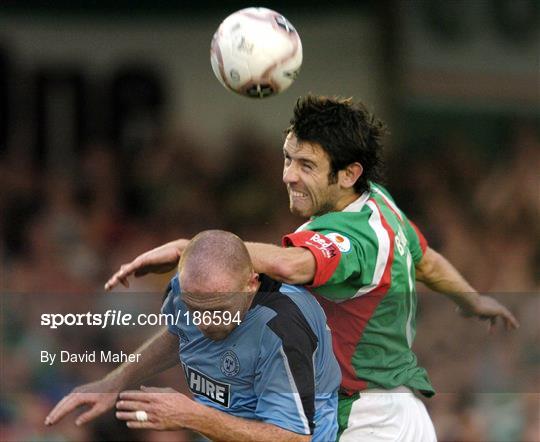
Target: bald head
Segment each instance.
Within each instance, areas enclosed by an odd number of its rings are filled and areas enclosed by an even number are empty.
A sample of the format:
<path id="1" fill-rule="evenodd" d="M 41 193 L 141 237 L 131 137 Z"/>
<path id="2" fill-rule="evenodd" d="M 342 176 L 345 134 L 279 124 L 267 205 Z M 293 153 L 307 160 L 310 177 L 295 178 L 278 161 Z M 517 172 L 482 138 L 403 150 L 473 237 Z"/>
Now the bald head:
<path id="1" fill-rule="evenodd" d="M 182 286 L 189 290 L 194 288 L 198 291 L 217 292 L 232 292 L 244 287 L 247 279 L 253 271 L 251 260 L 248 252 L 242 240 L 232 233 L 219 230 L 209 230 L 200 233 L 193 238 L 183 252 L 179 265 L 179 273 Z"/>
<path id="2" fill-rule="evenodd" d="M 215 340 L 225 339 L 238 325 L 248 311 L 260 285 L 257 274 L 253 270 L 249 254 L 242 240 L 232 233 L 218 230 L 211 230 L 200 233 L 193 238 L 183 252 L 179 265 L 179 277 L 182 290 L 182 299 L 189 311 L 204 315 L 208 318 L 223 315 L 223 321 L 212 320 L 195 324 L 206 337 Z M 239 322 L 231 321 L 231 318 L 238 318 Z"/>

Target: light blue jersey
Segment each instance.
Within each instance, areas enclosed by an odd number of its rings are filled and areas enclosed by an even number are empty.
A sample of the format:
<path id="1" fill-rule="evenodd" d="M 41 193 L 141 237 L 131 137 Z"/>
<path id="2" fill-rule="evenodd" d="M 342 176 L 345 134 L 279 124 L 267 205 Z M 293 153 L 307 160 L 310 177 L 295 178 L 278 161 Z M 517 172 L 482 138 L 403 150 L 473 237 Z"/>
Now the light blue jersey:
<path id="1" fill-rule="evenodd" d="M 327 326 L 324 312 L 313 296 L 303 288 L 279 283 L 261 274 L 261 285 L 250 308 L 239 325 L 223 340 L 215 341 L 205 337 L 196 326 L 188 322 L 184 312 L 188 311 L 182 299 L 177 275 L 172 280 L 161 312 L 179 317 L 180 323 L 169 326 L 169 331 L 179 336 L 180 358 L 185 373 L 188 385 L 196 400 L 204 404 L 238 417 L 262 421 L 301 434 L 313 434 L 312 440 L 322 442 L 334 441 L 337 433 L 337 392 L 341 379 L 340 369 L 333 354 L 330 331 Z"/>

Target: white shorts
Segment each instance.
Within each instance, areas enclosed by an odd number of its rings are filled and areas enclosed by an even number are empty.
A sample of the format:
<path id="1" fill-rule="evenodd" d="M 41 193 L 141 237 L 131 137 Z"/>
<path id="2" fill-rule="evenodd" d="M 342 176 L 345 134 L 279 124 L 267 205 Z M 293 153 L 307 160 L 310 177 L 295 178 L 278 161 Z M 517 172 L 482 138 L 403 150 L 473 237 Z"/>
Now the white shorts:
<path id="1" fill-rule="evenodd" d="M 391 390 L 371 389 L 362 391 L 359 398 L 353 402 L 348 420 L 348 426 L 343 432 L 339 440 L 341 442 L 355 442 L 359 441 L 372 442 L 390 441 L 395 442 L 436 442 L 436 434 L 432 422 L 422 401 L 414 395 L 408 387 L 399 387 Z"/>

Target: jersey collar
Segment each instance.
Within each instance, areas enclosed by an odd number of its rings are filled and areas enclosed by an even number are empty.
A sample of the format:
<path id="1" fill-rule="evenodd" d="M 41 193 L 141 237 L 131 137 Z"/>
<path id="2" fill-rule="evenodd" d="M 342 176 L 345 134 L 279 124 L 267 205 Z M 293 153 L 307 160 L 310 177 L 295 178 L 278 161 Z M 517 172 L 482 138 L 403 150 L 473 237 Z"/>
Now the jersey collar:
<path id="1" fill-rule="evenodd" d="M 370 192 L 369 191 L 365 191 L 362 195 L 347 206 L 341 211 L 344 212 L 356 212 L 360 211 L 369 198 L 370 194 Z"/>
<path id="2" fill-rule="evenodd" d="M 365 191 L 362 195 L 355 200 L 343 209 L 342 212 L 359 212 L 364 205 L 370 197 L 370 191 Z M 303 231 L 313 220 L 318 217 L 312 217 L 296 229 L 295 232 Z M 320 215 L 323 216 L 325 215 Z"/>

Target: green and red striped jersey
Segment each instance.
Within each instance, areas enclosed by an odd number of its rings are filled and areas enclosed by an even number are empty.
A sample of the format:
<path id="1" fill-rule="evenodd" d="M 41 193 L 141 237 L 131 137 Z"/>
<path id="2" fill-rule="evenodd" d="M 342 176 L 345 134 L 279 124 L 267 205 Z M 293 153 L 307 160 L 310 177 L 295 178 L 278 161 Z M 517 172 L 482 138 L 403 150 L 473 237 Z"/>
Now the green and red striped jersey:
<path id="1" fill-rule="evenodd" d="M 382 388 L 389 389 L 403 385 L 422 391 L 428 396 L 434 393 L 425 369 L 418 366 L 417 359 L 411 348 L 416 330 L 415 320 L 417 303 L 415 284 L 415 265 L 422 257 L 427 245 L 424 237 L 416 227 L 397 206 L 390 195 L 382 186 L 372 183 L 370 189 L 340 212 L 330 212 L 311 219 L 295 232 L 283 238 L 283 245 L 304 247 L 310 250 L 316 259 L 317 269 L 311 289 L 325 310 L 332 333 L 334 350 L 342 371 L 342 390 L 350 394 L 368 388 Z"/>

